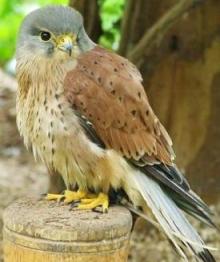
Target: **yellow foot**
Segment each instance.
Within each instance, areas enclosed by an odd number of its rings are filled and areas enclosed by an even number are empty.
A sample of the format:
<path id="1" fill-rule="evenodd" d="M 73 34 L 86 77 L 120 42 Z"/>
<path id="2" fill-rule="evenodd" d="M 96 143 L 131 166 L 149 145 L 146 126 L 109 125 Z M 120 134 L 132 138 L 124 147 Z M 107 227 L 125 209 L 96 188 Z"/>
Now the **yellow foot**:
<path id="1" fill-rule="evenodd" d="M 79 205 L 78 204 L 77 209 L 95 209 L 97 207 L 101 207 L 103 213 L 107 213 L 108 211 L 109 204 L 109 200 L 108 195 L 107 195 L 103 193 L 99 193 L 99 195 L 95 197 L 86 198 L 82 198 Z"/>
<path id="2" fill-rule="evenodd" d="M 79 190 L 75 192 L 74 191 L 66 190 L 65 189 L 64 194 L 47 194 L 46 199 L 49 200 L 55 200 L 59 201 L 64 200 L 64 203 L 68 204 L 75 201 L 79 201 L 83 198 L 89 197 L 91 195 L 83 191 Z"/>

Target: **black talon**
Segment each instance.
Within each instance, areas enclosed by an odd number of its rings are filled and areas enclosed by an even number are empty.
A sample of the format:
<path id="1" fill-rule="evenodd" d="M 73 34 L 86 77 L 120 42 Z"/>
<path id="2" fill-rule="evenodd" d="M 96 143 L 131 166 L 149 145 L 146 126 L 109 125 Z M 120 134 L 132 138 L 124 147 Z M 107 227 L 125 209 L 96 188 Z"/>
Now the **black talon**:
<path id="1" fill-rule="evenodd" d="M 60 198 L 58 202 L 59 202 L 59 203 L 64 201 L 65 200 L 65 196 L 64 196 Z"/>
<path id="2" fill-rule="evenodd" d="M 103 213 L 108 213 L 108 208 L 104 208 Z"/>
<path id="3" fill-rule="evenodd" d="M 97 208 L 99 207 L 96 207 L 90 210 L 94 211 L 93 212 L 101 214 L 99 213 L 103 213 Z"/>
<path id="4" fill-rule="evenodd" d="M 72 202 L 70 206 L 71 206 L 71 210 L 72 209 L 78 206 L 80 202 L 80 200 L 76 200 Z"/>

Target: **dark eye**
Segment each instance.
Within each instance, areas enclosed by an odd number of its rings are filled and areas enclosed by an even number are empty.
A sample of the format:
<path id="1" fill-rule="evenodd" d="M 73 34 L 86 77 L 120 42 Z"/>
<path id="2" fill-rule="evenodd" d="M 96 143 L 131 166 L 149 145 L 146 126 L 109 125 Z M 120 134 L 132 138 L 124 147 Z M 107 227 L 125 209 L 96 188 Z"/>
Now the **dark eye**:
<path id="1" fill-rule="evenodd" d="M 40 37 L 41 35 L 41 39 L 44 41 L 47 41 L 51 38 L 51 34 L 48 32 L 41 32 Z"/>

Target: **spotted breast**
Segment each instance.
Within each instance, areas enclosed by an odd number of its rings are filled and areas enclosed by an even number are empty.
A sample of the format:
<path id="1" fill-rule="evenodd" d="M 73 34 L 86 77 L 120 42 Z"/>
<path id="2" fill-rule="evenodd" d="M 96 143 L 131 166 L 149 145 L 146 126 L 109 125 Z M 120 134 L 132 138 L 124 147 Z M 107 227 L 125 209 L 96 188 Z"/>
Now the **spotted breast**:
<path id="1" fill-rule="evenodd" d="M 23 66 L 22 70 L 17 70 L 24 73 L 18 75 L 19 89 L 17 97 L 17 122 L 19 130 L 24 139 L 25 144 L 28 148 L 32 148 L 35 158 L 39 158 L 46 164 L 49 169 L 54 169 L 62 175 L 67 186 L 73 185 L 77 182 L 80 187 L 84 188 L 88 186 L 90 176 L 94 176 L 93 171 L 98 159 L 102 157 L 104 153 L 101 148 L 92 143 L 87 137 L 79 123 L 78 118 L 69 104 L 64 95 L 63 88 L 64 77 L 70 66 L 75 66 L 67 64 L 61 65 L 47 63 L 44 67 L 39 61 L 34 66 L 31 75 L 25 74 L 25 63 L 16 66 Z M 38 79 L 37 83 L 33 82 L 32 79 Z M 89 179 L 85 179 L 85 174 L 87 178 Z"/>

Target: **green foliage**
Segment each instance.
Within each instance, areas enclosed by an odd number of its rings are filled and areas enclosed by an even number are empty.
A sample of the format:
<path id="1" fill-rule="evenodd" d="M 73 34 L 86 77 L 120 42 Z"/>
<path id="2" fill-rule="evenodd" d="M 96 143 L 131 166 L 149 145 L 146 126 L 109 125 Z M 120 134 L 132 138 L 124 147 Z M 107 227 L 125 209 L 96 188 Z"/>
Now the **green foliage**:
<path id="1" fill-rule="evenodd" d="M 14 53 L 15 49 L 15 45 L 17 33 L 21 22 L 24 16 L 34 8 L 49 4 L 66 4 L 69 2 L 66 0 L 37 0 L 33 1 L 27 0 L 0 0 L 0 66 L 4 65 L 8 60 L 10 60 Z"/>
<path id="2" fill-rule="evenodd" d="M 50 4 L 67 4 L 68 0 L 7 0 L 0 0 L 0 66 L 3 66 L 12 58 L 15 51 L 15 47 L 17 34 L 20 24 L 25 15 L 35 8 L 45 5 Z M 120 38 L 120 21 L 124 10 L 125 0 L 98 0 L 100 8 L 100 13 L 102 25 L 103 32 L 104 32 L 100 39 L 100 43 L 104 46 L 108 48 L 117 49 L 119 44 Z"/>
<path id="3" fill-rule="evenodd" d="M 102 27 L 104 33 L 101 37 L 99 43 L 100 41 L 100 44 L 108 48 L 111 48 L 115 50 L 117 49 L 119 44 L 120 38 L 120 21 L 123 14 L 125 4 L 125 0 L 99 0 L 100 12 Z"/>

